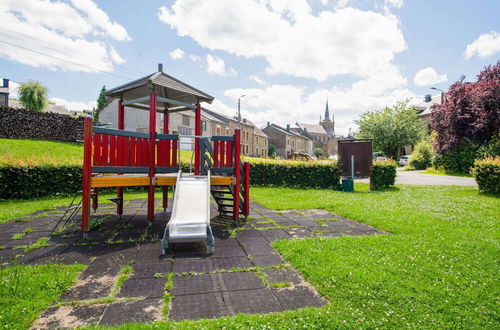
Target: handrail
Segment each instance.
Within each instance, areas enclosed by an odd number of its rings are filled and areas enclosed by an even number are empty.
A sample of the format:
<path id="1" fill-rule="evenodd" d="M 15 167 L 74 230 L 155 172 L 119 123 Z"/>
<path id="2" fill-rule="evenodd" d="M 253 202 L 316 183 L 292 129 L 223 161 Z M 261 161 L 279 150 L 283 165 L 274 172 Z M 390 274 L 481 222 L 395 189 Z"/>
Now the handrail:
<path id="1" fill-rule="evenodd" d="M 150 134 L 149 133 L 145 133 L 130 131 L 105 128 L 95 126 L 94 128 L 93 126 L 93 133 L 98 134 L 103 134 L 121 136 L 143 138 L 149 139 L 150 138 Z"/>

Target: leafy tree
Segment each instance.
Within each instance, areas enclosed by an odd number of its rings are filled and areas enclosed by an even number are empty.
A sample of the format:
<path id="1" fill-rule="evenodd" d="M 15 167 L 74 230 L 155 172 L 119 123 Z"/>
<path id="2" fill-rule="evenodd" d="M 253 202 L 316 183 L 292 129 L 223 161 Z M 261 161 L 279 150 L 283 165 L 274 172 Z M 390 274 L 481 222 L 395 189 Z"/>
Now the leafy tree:
<path id="1" fill-rule="evenodd" d="M 358 136 L 362 138 L 369 138 L 373 139 L 373 149 L 382 151 L 389 157 L 395 159 L 399 157 L 400 150 L 403 146 L 410 145 L 417 143 L 423 135 L 425 123 L 418 118 L 418 114 L 414 107 L 408 105 L 409 100 L 397 103 L 392 107 L 387 107 L 381 110 L 369 111 L 362 114 L 356 122 L 359 126 L 359 132 Z"/>
<path id="2" fill-rule="evenodd" d="M 42 82 L 30 80 L 19 84 L 18 90 L 20 103 L 26 108 L 31 110 L 42 111 L 47 107 L 49 103 L 47 95 L 48 91 L 48 88 L 42 85 Z"/>
<path id="3" fill-rule="evenodd" d="M 107 91 L 105 86 L 102 87 L 97 100 L 97 108 L 94 109 L 93 114 L 93 119 L 94 121 L 98 121 L 99 119 L 99 113 L 104 107 L 106 103 L 106 91 Z"/>
<path id="4" fill-rule="evenodd" d="M 274 145 L 272 144 L 268 144 L 268 156 L 271 157 L 275 157 L 276 155 L 276 149 Z"/>
<path id="5" fill-rule="evenodd" d="M 433 146 L 439 154 L 454 151 L 471 142 L 479 146 L 486 145 L 500 133 L 500 60 L 495 65 L 486 67 L 477 77 L 477 81 L 472 83 L 465 82 L 463 77 L 452 85 L 444 97 L 444 103 L 433 105 L 431 115 L 431 127 L 438 134 Z"/>
<path id="6" fill-rule="evenodd" d="M 319 158 L 323 158 L 325 154 L 323 150 L 324 149 L 319 148 L 315 148 L 313 152 L 315 156 L 319 159 Z"/>

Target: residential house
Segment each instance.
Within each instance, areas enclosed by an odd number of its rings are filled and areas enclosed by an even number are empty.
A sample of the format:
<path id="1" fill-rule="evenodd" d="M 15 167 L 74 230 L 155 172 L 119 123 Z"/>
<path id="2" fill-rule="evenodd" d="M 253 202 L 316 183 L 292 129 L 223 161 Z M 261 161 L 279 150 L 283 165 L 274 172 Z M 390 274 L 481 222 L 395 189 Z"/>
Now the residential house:
<path id="1" fill-rule="evenodd" d="M 10 94 L 9 87 L 9 79 L 5 79 L 4 77 L 3 82 L 1 87 L 0 85 L 0 107 L 4 106 L 7 107 L 9 106 L 9 92 Z"/>
<path id="2" fill-rule="evenodd" d="M 276 151 L 276 155 L 280 157 L 288 157 L 292 154 L 298 152 L 311 154 L 312 144 L 312 140 L 306 136 L 303 135 L 298 132 L 291 129 L 289 123 L 285 129 L 279 125 L 273 124 L 268 122 L 267 126 L 261 130 L 269 137 L 269 142 L 275 146 Z"/>
<path id="3" fill-rule="evenodd" d="M 425 95 L 424 100 L 424 102 L 419 103 L 415 105 L 414 106 L 418 113 L 418 117 L 426 123 L 427 135 L 429 135 L 431 130 L 430 131 L 430 127 L 431 107 L 435 104 L 442 104 L 444 99 L 444 93 L 443 93 L 436 95 L 432 96 L 429 94 Z"/>

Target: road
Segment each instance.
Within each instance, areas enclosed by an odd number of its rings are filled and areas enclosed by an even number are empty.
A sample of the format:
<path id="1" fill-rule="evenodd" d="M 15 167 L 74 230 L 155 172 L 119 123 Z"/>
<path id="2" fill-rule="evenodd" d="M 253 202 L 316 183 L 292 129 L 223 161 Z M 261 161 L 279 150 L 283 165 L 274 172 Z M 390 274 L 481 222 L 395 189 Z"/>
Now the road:
<path id="1" fill-rule="evenodd" d="M 396 179 L 396 184 L 424 185 L 444 185 L 467 186 L 478 186 L 473 178 L 441 175 L 422 174 L 423 171 L 402 171 L 398 168 Z M 369 179 L 359 179 L 354 182 L 362 182 L 369 183 Z"/>

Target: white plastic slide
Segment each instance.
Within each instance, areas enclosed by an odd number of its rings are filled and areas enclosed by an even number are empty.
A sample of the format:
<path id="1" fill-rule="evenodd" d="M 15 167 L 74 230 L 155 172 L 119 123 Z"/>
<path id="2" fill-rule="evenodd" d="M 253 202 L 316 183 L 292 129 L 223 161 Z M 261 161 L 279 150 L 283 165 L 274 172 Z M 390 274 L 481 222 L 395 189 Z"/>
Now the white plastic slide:
<path id="1" fill-rule="evenodd" d="M 183 176 L 180 170 L 177 177 L 172 213 L 171 217 L 166 227 L 162 241 L 162 256 L 167 252 L 169 243 L 198 242 L 206 241 L 209 253 L 213 254 L 215 250 L 215 243 L 210 224 L 210 170 L 207 176 Z"/>

